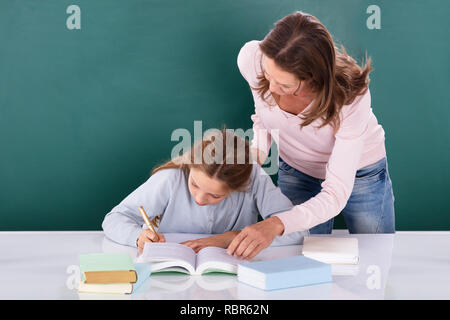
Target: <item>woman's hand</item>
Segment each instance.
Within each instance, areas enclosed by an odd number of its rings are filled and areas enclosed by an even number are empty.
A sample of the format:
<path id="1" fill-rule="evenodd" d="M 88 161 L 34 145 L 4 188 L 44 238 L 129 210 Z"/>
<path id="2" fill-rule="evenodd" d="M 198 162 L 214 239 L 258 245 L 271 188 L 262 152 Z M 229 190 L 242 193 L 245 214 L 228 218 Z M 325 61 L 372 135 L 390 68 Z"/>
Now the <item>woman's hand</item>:
<path id="1" fill-rule="evenodd" d="M 227 248 L 233 239 L 238 235 L 240 231 L 230 231 L 219 235 L 202 238 L 182 242 L 181 244 L 185 245 L 193 249 L 197 253 L 202 249 L 209 246 Z"/>
<path id="2" fill-rule="evenodd" d="M 274 216 L 250 226 L 245 227 L 233 240 L 227 249 L 227 253 L 244 259 L 251 259 L 257 255 L 261 250 L 269 246 L 273 241 L 276 236 L 281 235 L 284 231 L 284 226 L 282 222 L 278 217 Z"/>
<path id="3" fill-rule="evenodd" d="M 157 238 L 155 234 L 150 230 L 149 229 L 145 229 L 140 235 L 137 240 L 136 242 L 139 250 L 139 253 L 142 253 L 146 242 L 165 242 L 165 238 L 163 234 L 161 233 L 157 233 L 158 238 L 159 236 L 159 241 Z"/>

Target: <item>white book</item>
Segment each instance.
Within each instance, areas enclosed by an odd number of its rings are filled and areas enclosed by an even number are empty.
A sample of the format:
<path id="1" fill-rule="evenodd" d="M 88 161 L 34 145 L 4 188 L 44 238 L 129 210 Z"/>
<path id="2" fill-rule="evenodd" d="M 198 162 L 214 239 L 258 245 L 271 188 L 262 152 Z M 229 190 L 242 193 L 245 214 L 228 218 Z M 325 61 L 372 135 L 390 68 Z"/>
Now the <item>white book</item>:
<path id="1" fill-rule="evenodd" d="M 120 294 L 131 294 L 133 290 L 133 283 L 117 283 L 99 284 L 93 283 L 95 284 L 87 284 L 80 280 L 78 291 L 80 293 L 97 293 Z"/>
<path id="2" fill-rule="evenodd" d="M 329 264 L 358 264 L 359 260 L 358 238 L 340 237 L 316 236 L 305 236 L 302 249 L 302 254 L 307 257 Z"/>
<path id="3" fill-rule="evenodd" d="M 168 242 L 162 243 L 155 243 L 147 242 L 144 247 L 143 253 L 138 257 L 137 262 L 150 264 L 152 273 L 161 272 L 179 272 L 194 275 L 200 275 L 212 272 L 218 272 L 236 274 L 238 264 L 243 262 L 244 260 L 236 258 L 226 253 L 226 249 L 217 247 L 205 247 L 196 254 L 194 250 L 187 246 L 177 243 L 172 243 Z"/>

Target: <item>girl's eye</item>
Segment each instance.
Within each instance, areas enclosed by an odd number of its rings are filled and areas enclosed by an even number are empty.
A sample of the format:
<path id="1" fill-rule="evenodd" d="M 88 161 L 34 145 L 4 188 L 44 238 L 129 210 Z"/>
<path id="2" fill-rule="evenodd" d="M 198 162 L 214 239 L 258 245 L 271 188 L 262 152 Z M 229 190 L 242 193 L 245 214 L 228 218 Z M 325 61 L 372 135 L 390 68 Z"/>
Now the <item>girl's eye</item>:
<path id="1" fill-rule="evenodd" d="M 214 195 L 211 196 L 216 199 L 220 198 L 220 196 Z"/>

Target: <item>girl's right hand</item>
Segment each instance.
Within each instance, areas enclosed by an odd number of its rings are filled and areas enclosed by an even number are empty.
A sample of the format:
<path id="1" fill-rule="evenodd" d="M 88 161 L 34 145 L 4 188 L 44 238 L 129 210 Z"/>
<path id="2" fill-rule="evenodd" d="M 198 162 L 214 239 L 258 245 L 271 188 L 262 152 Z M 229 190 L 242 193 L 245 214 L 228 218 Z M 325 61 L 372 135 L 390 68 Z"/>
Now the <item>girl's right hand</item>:
<path id="1" fill-rule="evenodd" d="M 161 233 L 157 233 L 159 240 L 158 240 L 156 236 L 151 230 L 147 229 L 145 229 L 140 235 L 137 240 L 137 244 L 139 251 L 139 253 L 142 253 L 146 242 L 165 242 L 165 238 L 163 234 Z"/>

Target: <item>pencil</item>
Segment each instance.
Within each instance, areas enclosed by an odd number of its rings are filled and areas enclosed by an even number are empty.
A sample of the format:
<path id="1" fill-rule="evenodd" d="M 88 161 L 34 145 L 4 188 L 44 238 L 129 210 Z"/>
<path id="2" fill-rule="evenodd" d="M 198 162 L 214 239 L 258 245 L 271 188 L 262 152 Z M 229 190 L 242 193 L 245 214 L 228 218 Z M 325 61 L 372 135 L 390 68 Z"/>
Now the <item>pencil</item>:
<path id="1" fill-rule="evenodd" d="M 143 207 L 141 206 L 140 205 L 139 210 L 140 212 L 142 217 L 144 220 L 147 226 L 155 235 L 157 239 L 156 241 L 159 241 L 159 237 L 147 215 Z"/>

